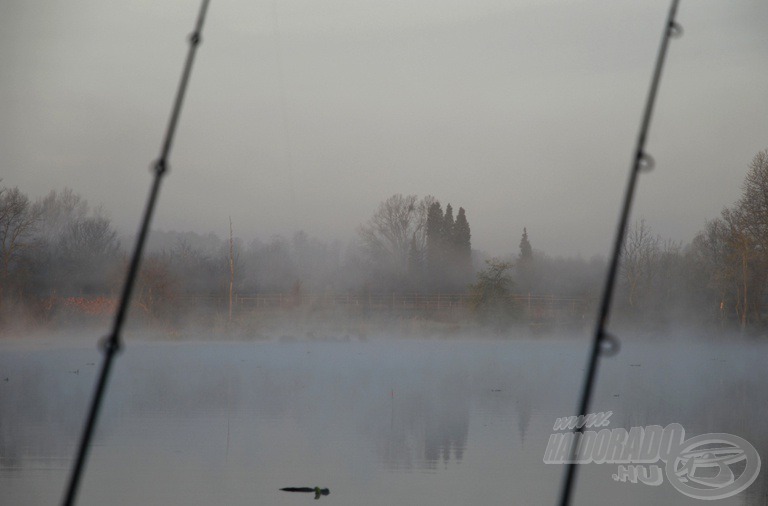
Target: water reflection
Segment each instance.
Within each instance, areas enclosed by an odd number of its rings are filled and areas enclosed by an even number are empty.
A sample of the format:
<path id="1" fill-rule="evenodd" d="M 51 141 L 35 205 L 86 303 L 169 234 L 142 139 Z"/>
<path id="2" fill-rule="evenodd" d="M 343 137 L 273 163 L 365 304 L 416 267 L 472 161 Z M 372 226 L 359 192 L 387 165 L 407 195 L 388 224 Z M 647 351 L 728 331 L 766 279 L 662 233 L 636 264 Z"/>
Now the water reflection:
<path id="1" fill-rule="evenodd" d="M 586 351 L 583 342 L 571 340 L 467 341 L 376 341 L 361 343 L 130 344 L 118 361 L 93 447 L 80 504 L 253 504 L 291 504 L 290 495 L 278 490 L 286 484 L 323 484 L 335 490 L 329 499 L 339 504 L 555 504 L 562 466 L 543 464 L 542 459 L 555 418 L 572 414 Z M 768 436 L 762 428 L 768 409 L 762 359 L 767 347 L 758 343 L 676 346 L 642 343 L 624 345 L 622 353 L 604 364 L 595 397 L 596 410 L 612 410 L 611 428 L 682 423 L 687 437 L 712 432 L 732 433 L 747 439 L 764 459 L 768 456 Z M 51 504 L 59 501 L 100 357 L 93 349 L 54 349 L 43 350 L 5 349 L 0 358 L 0 394 L 0 482 L 5 504 Z M 656 487 L 612 481 L 615 465 L 587 465 L 581 471 L 576 503 L 600 504 L 695 504 L 666 483 Z M 767 481 L 761 476 L 747 491 L 718 504 L 764 504 Z"/>

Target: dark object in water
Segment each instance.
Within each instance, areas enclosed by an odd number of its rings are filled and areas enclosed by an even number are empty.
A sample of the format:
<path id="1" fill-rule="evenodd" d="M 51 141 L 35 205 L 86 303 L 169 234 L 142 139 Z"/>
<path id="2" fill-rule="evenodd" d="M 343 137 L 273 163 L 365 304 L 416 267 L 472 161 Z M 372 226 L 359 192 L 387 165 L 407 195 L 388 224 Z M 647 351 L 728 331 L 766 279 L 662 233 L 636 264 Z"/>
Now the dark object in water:
<path id="1" fill-rule="evenodd" d="M 331 493 L 327 487 L 322 489 L 319 487 L 288 487 L 286 488 L 281 488 L 280 491 L 292 492 L 315 493 L 315 500 L 319 499 L 321 495 L 327 496 Z"/>

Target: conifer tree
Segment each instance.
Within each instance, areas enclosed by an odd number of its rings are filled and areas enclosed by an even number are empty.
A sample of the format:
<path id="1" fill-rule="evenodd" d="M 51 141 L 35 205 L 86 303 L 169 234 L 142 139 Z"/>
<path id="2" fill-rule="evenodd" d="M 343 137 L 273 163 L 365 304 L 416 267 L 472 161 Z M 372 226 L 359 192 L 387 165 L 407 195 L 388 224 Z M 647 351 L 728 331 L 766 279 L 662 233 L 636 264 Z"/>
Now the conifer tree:
<path id="1" fill-rule="evenodd" d="M 433 290 L 463 290 L 472 278 L 471 249 L 471 233 L 464 209 L 460 207 L 458 217 L 454 219 L 452 206 L 448 203 L 443 214 L 439 201 L 435 201 L 429 207 L 426 223 L 426 252 L 425 259 L 428 287 Z"/>
<path id="2" fill-rule="evenodd" d="M 534 259 L 532 247 L 528 238 L 527 230 L 525 226 L 519 246 L 520 251 L 516 268 L 519 288 L 525 292 L 529 292 L 533 289 L 534 275 Z"/>
<path id="3" fill-rule="evenodd" d="M 530 243 L 528 238 L 527 229 L 524 227 L 523 235 L 522 236 L 519 247 L 520 247 L 520 251 L 519 262 L 527 262 L 532 260 L 533 256 L 533 251 Z"/>
<path id="4" fill-rule="evenodd" d="M 446 206 L 445 213 L 443 218 L 442 235 L 446 249 L 449 249 L 453 232 L 454 223 L 453 210 L 450 203 Z"/>
<path id="5" fill-rule="evenodd" d="M 434 286 L 442 274 L 441 270 L 444 246 L 443 245 L 443 214 L 441 205 L 439 201 L 435 201 L 429 207 L 427 216 L 426 231 L 426 265 L 428 276 L 429 284 Z"/>
<path id="6" fill-rule="evenodd" d="M 472 276 L 471 249 L 471 234 L 469 225 L 464 208 L 460 207 L 454 224 L 452 238 L 452 247 L 454 254 L 456 273 L 456 282 L 463 285 L 471 280 Z"/>

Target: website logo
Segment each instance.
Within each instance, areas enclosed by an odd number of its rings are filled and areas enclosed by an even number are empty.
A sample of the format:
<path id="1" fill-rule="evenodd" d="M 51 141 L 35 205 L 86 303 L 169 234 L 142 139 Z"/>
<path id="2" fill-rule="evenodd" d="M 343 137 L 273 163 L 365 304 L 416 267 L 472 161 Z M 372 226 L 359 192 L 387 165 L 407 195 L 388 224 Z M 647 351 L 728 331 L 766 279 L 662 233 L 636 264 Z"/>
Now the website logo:
<path id="1" fill-rule="evenodd" d="M 609 411 L 579 416 L 557 418 L 543 458 L 545 464 L 617 464 L 617 472 L 611 475 L 614 481 L 659 486 L 663 483 L 665 474 L 672 487 L 690 498 L 709 500 L 722 499 L 738 494 L 750 486 L 758 476 L 761 465 L 759 454 L 749 442 L 739 436 L 723 433 L 704 434 L 685 440 L 685 428 L 675 422 L 666 426 L 653 425 L 641 427 L 607 429 L 613 412 Z"/>

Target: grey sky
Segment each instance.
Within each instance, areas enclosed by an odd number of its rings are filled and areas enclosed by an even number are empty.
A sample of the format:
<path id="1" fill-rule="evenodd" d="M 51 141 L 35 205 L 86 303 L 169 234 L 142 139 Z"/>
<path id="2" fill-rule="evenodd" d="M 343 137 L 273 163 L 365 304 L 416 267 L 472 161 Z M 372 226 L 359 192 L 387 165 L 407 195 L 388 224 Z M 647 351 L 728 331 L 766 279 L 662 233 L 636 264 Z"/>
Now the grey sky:
<path id="1" fill-rule="evenodd" d="M 554 254 L 604 254 L 608 251 L 667 8 L 668 0 L 403 1 L 285 0 L 278 1 L 213 0 L 154 223 L 156 228 L 227 233 L 230 214 L 237 234 L 245 238 L 304 230 L 314 236 L 346 239 L 380 202 L 394 193 L 431 195 L 467 210 L 475 247 L 497 255 L 515 251 L 525 225 L 535 248 Z M 67 185 L 106 210 L 120 230 L 134 232 L 150 184 L 149 166 L 157 154 L 198 6 L 198 0 L 38 2 L 2 0 L 0 8 L 0 178 L 36 198 Z M 768 3 L 756 0 L 682 0 L 678 18 L 686 33 L 671 45 L 648 147 L 658 167 L 641 179 L 635 209 L 659 233 L 685 241 L 735 199 L 751 156 L 768 146 Z"/>

